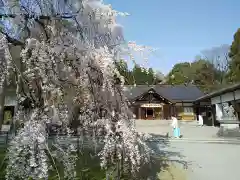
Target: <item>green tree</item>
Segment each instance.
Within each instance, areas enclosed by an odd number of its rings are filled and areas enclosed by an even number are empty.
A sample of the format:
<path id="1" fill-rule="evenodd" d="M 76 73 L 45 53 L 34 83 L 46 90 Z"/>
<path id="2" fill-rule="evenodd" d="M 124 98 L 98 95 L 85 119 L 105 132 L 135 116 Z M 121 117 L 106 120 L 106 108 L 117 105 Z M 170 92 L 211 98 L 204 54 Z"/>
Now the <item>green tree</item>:
<path id="1" fill-rule="evenodd" d="M 193 79 L 192 78 L 191 71 L 191 64 L 188 62 L 182 62 L 184 63 L 179 63 L 175 64 L 171 71 L 170 72 L 167 77 L 167 83 L 170 84 L 176 85 L 183 84 L 189 82 L 189 78 Z"/>
<path id="2" fill-rule="evenodd" d="M 135 85 L 133 84 L 142 85 L 146 85 L 146 84 L 150 85 L 157 84 L 163 80 L 163 74 L 159 72 L 155 75 L 154 70 L 151 68 L 148 69 L 140 67 L 140 66 L 136 64 L 133 68 L 132 70 L 129 70 L 127 63 L 123 60 L 122 60 L 115 62 L 116 64 L 116 66 L 121 75 L 124 77 L 125 81 L 125 85 Z"/>
<path id="3" fill-rule="evenodd" d="M 134 78 L 136 84 L 139 85 L 153 85 L 158 83 L 162 81 L 162 79 L 158 76 L 156 76 L 153 69 L 152 68 L 146 69 L 148 68 L 143 68 L 138 65 L 135 65 L 132 71 L 132 74 Z"/>
<path id="4" fill-rule="evenodd" d="M 203 59 L 199 59 L 191 63 L 187 62 L 180 63 L 176 64 L 170 72 L 167 77 L 167 83 L 170 84 L 174 85 L 187 84 L 193 84 L 198 86 L 202 91 L 207 92 L 211 91 L 215 89 L 215 85 L 219 83 L 218 82 L 216 76 L 218 71 L 215 68 L 209 61 Z"/>
<path id="5" fill-rule="evenodd" d="M 235 34 L 234 37 L 234 39 L 231 45 L 230 49 L 229 56 L 231 59 L 229 65 L 229 67 L 228 80 L 233 83 L 236 82 L 240 82 L 240 27 Z"/>
<path id="6" fill-rule="evenodd" d="M 125 61 L 121 59 L 120 61 L 116 61 L 115 64 L 120 74 L 124 77 L 125 83 L 125 85 L 130 85 L 134 84 L 134 80 L 132 72 L 130 71 L 126 62 L 127 61 Z"/>
<path id="7" fill-rule="evenodd" d="M 139 65 L 135 65 L 133 69 L 132 68 L 132 73 L 134 78 L 135 84 L 140 85 L 148 84 L 147 83 L 147 78 L 148 80 L 147 75 L 145 69 L 140 67 Z"/>
<path id="8" fill-rule="evenodd" d="M 192 80 L 193 84 L 197 85 L 202 91 L 207 92 L 214 90 L 216 85 L 218 84 L 218 81 L 216 79 L 216 73 L 217 71 L 211 63 L 205 60 L 201 60 L 203 59 L 196 61 L 192 63 L 191 73 L 193 77 L 192 76 Z"/>
<path id="9" fill-rule="evenodd" d="M 145 71 L 147 78 L 147 84 L 151 85 L 155 83 L 155 79 L 154 72 L 152 68 L 150 68 L 146 71 Z"/>

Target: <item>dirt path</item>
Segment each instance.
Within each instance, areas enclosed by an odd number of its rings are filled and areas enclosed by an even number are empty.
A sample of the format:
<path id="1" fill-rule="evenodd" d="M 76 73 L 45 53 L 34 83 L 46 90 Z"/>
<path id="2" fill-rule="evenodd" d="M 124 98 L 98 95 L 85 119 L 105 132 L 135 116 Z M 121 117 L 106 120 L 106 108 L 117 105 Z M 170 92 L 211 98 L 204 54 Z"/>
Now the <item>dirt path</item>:
<path id="1" fill-rule="evenodd" d="M 222 180 L 239 180 L 240 174 L 239 166 L 240 154 L 240 145 L 229 144 L 203 143 L 199 143 L 177 142 L 170 142 L 170 148 L 166 148 L 172 151 L 179 152 L 186 157 L 182 158 L 187 161 L 190 165 L 191 164 L 188 170 L 187 177 L 188 180 L 215 180 L 213 179 Z"/>
<path id="2" fill-rule="evenodd" d="M 196 123 L 192 122 L 194 123 L 186 124 L 180 124 L 180 131 L 184 138 L 188 138 L 195 139 L 193 138 L 200 139 L 205 139 L 216 138 L 216 135 L 219 129 L 220 128 L 215 127 L 207 126 L 200 127 L 196 125 Z M 136 120 L 136 128 L 138 132 L 153 133 L 153 134 L 166 135 L 168 132 L 171 137 L 172 134 L 172 128 L 170 125 L 171 121 L 159 121 L 161 120 L 152 121 Z"/>

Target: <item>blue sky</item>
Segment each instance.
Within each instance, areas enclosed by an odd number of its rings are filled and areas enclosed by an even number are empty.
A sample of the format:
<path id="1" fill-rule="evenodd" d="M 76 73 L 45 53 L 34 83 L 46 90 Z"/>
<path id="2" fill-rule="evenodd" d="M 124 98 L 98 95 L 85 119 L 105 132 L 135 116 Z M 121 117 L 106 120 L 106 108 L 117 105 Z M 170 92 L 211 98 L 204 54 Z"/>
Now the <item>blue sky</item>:
<path id="1" fill-rule="evenodd" d="M 172 67 L 175 63 L 183 61 L 193 61 L 196 55 L 199 55 L 202 50 L 210 49 L 213 47 L 220 46 L 223 44 L 231 44 L 234 34 L 238 28 L 240 28 L 240 0 L 107 0 L 104 2 L 111 3 L 114 8 L 120 11 L 131 13 L 131 16 L 124 18 L 120 18 L 119 21 L 124 27 L 124 32 L 126 40 L 132 40 L 138 43 L 158 48 L 160 49 L 153 55 L 149 58 L 149 66 L 166 74 Z"/>

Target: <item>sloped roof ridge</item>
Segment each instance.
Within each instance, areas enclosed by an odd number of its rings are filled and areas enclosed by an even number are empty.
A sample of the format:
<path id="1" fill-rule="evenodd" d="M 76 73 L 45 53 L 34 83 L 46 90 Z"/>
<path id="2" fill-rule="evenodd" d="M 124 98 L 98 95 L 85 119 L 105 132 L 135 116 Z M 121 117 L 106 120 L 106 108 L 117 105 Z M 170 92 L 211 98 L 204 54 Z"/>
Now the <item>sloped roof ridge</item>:
<path id="1" fill-rule="evenodd" d="M 129 93 L 127 94 L 129 98 L 133 98 L 142 94 L 146 92 L 152 88 L 153 89 L 159 94 L 165 98 L 171 100 L 191 100 L 195 101 L 198 98 L 202 96 L 203 96 L 203 94 L 197 86 L 193 85 L 187 85 L 189 86 L 181 85 L 174 85 L 164 84 L 160 84 L 158 85 L 135 85 L 137 86 L 131 85 L 127 85 L 125 90 L 125 93 Z"/>

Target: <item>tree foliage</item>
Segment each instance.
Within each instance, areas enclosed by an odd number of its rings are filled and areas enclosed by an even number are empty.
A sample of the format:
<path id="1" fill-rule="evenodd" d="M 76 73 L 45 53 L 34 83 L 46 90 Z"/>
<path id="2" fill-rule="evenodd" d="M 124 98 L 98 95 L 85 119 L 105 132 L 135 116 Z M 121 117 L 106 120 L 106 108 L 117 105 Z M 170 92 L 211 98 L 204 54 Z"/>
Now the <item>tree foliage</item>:
<path id="1" fill-rule="evenodd" d="M 133 85 L 134 83 L 134 77 L 131 70 L 128 67 L 127 62 L 122 59 L 121 60 L 116 62 L 116 67 L 121 75 L 122 76 L 124 77 L 125 85 Z"/>
<path id="2" fill-rule="evenodd" d="M 192 77 L 191 72 L 192 74 L 191 68 L 191 64 L 189 62 L 185 62 L 183 63 L 179 63 L 174 65 L 174 66 L 168 75 L 167 79 L 168 77 L 167 83 L 172 84 L 173 84 L 177 85 L 186 83 L 191 82 L 192 79 Z M 191 79 L 189 79 L 190 77 Z"/>
<path id="3" fill-rule="evenodd" d="M 196 85 L 205 92 L 210 92 L 220 88 L 225 87 L 230 83 L 229 79 L 231 72 L 231 63 L 233 63 L 230 56 L 231 52 L 229 54 L 229 45 L 222 45 L 218 47 L 213 47 L 213 48 L 202 51 L 200 55 L 191 63 L 189 62 L 185 62 L 176 64 L 170 72 L 167 77 L 167 83 L 174 84 L 192 84 Z"/>
<path id="4" fill-rule="evenodd" d="M 170 72 L 167 77 L 167 83 L 175 85 L 184 84 L 192 84 L 196 85 L 202 90 L 205 92 L 208 92 L 214 89 L 214 85 L 219 83 L 218 82 L 216 77 L 217 77 L 218 72 L 214 67 L 209 61 L 203 59 L 199 59 L 191 63 L 187 62 L 180 63 L 176 64 Z"/>
<path id="5" fill-rule="evenodd" d="M 233 83 L 236 82 L 240 82 L 240 27 L 235 34 L 234 37 L 233 41 L 230 48 L 229 56 L 231 59 L 229 66 L 228 80 Z"/>
<path id="6" fill-rule="evenodd" d="M 142 85 L 154 85 L 162 82 L 164 78 L 164 75 L 163 75 L 159 72 L 156 73 L 152 68 L 148 68 L 141 67 L 137 64 L 135 64 L 132 70 L 129 69 L 126 62 L 122 60 L 116 63 L 117 67 L 121 75 L 124 77 L 125 81 L 125 85 L 135 85 L 133 84 Z"/>

